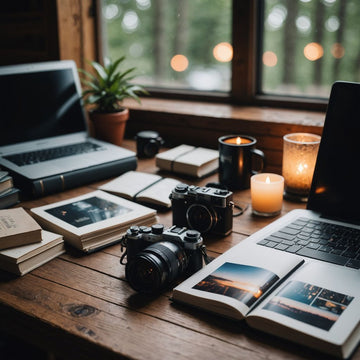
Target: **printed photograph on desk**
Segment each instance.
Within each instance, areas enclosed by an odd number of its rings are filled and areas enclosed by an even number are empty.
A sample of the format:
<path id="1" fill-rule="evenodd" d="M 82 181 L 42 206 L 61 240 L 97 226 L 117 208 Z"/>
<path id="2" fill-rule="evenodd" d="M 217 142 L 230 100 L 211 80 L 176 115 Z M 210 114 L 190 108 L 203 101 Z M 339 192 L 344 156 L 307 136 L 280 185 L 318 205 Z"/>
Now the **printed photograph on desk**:
<path id="1" fill-rule="evenodd" d="M 91 224 L 128 213 L 132 209 L 99 197 L 91 197 L 83 200 L 68 204 L 65 204 L 60 206 L 45 210 L 48 213 L 74 226 L 79 227 Z"/>
<path id="2" fill-rule="evenodd" d="M 352 301 L 354 297 L 332 291 L 312 284 L 299 281 L 290 281 L 283 289 L 266 304 L 263 308 L 295 319 L 328 331 L 338 319 Z"/>
<path id="3" fill-rule="evenodd" d="M 193 287 L 195 289 L 227 296 L 237 299 L 249 307 L 250 307 L 275 283 L 279 280 L 278 276 L 272 272 L 258 267 L 234 263 L 226 262 L 217 269 L 211 274 L 205 278 Z"/>

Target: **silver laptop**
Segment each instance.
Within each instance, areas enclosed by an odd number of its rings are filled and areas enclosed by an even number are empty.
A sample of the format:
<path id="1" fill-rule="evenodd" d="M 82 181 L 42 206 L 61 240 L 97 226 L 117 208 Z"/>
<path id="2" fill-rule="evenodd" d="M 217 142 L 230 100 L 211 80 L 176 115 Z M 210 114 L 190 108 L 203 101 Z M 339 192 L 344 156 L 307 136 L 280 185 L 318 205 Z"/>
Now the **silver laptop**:
<path id="1" fill-rule="evenodd" d="M 359 174 L 360 152 L 360 83 L 342 82 L 335 82 L 332 87 L 329 101 L 309 198 L 306 209 L 295 209 L 254 234 L 245 240 L 244 244 L 253 247 L 264 246 L 271 250 L 272 255 L 281 258 L 281 252 L 292 253 L 303 257 L 308 262 L 319 262 L 327 266 L 354 270 L 359 272 L 360 264 L 360 181 Z"/>
<path id="2" fill-rule="evenodd" d="M 0 67 L 0 127 L 0 166 L 5 168 L 28 179 L 39 179 L 104 164 L 103 170 L 106 164 L 121 160 L 132 159 L 136 162 L 135 153 L 126 149 L 89 137 L 85 115 L 81 99 L 81 87 L 75 61 L 55 61 L 48 62 Z"/>

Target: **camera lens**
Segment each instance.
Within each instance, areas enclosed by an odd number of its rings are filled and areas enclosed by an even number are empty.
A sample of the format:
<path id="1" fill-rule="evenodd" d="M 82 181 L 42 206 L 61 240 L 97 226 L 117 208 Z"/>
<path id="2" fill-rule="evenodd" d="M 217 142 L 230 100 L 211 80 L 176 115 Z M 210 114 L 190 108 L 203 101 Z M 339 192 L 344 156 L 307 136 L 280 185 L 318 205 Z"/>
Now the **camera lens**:
<path id="1" fill-rule="evenodd" d="M 190 228 L 195 229 L 201 233 L 205 233 L 210 231 L 217 223 L 217 216 L 214 210 L 203 205 L 199 204 L 193 204 L 186 210 L 186 216 L 188 224 Z"/>
<path id="2" fill-rule="evenodd" d="M 188 264 L 188 259 L 183 248 L 172 242 L 165 241 L 152 244 L 136 255 L 131 260 L 126 266 L 126 277 L 133 289 L 140 292 L 153 293 L 165 287 L 184 272 Z"/>

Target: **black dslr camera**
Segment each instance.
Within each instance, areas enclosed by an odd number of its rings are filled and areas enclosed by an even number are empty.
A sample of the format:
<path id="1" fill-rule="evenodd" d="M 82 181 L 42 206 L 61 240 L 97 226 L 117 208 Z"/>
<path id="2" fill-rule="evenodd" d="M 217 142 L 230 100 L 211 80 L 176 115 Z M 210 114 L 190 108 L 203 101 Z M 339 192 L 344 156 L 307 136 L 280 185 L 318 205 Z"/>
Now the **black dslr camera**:
<path id="1" fill-rule="evenodd" d="M 162 289 L 182 275 L 189 276 L 202 268 L 203 262 L 203 256 L 206 257 L 205 247 L 200 233 L 195 230 L 189 230 L 185 228 L 174 225 L 166 230 L 162 224 L 156 224 L 151 227 L 143 226 L 132 226 L 128 229 L 121 242 L 122 248 L 126 246 L 126 251 L 121 258 L 120 263 L 126 265 L 125 270 L 126 278 L 133 289 L 140 292 L 153 293 Z M 127 259 L 126 263 L 124 263 L 125 254 Z"/>
<path id="2" fill-rule="evenodd" d="M 234 205 L 232 200 L 233 194 L 231 191 L 210 187 L 201 187 L 192 185 L 178 184 L 172 191 L 170 198 L 172 202 L 173 218 L 173 222 L 181 226 L 185 226 L 197 230 L 202 233 L 212 233 L 225 236 L 232 232 L 233 220 L 233 209 Z"/>

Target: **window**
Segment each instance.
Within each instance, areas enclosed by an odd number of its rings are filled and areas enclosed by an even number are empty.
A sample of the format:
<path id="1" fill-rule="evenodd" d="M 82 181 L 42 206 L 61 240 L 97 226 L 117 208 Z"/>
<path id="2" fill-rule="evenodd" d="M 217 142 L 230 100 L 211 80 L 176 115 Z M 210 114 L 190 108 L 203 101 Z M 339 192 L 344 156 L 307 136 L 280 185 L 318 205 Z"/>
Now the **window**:
<path id="1" fill-rule="evenodd" d="M 137 67 L 137 81 L 155 92 L 180 93 L 218 95 L 239 102 L 262 104 L 271 104 L 280 99 L 283 104 L 299 104 L 300 100 L 313 103 L 315 98 L 324 100 L 319 102 L 325 104 L 332 83 L 336 80 L 360 81 L 360 43 L 357 38 L 360 31 L 360 2 L 355 0 L 173 0 L 102 0 L 101 12 L 104 54 L 113 58 L 126 54 L 128 65 Z"/>

